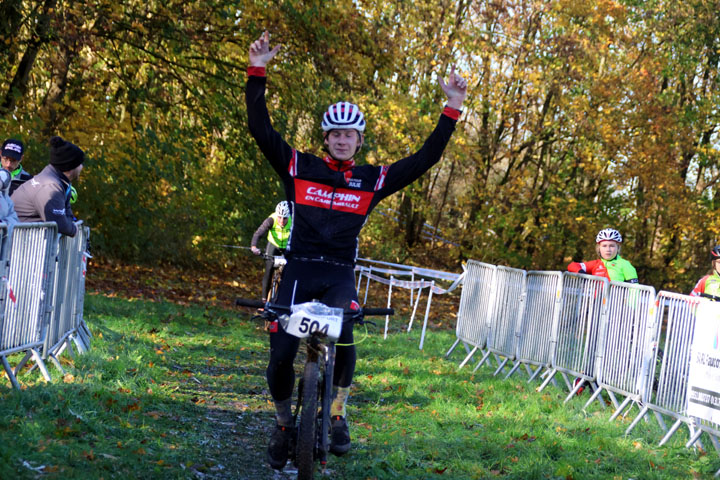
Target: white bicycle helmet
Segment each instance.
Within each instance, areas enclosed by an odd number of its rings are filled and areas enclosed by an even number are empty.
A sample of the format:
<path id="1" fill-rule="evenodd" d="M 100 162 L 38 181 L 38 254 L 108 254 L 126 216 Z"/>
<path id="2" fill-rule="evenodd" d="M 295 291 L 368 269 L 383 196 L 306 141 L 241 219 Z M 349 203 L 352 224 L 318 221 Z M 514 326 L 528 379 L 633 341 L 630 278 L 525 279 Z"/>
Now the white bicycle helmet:
<path id="1" fill-rule="evenodd" d="M 322 123 L 322 128 L 324 132 L 336 129 L 353 129 L 359 132 L 364 132 L 366 124 L 362 113 L 357 105 L 347 102 L 339 102 L 329 106 L 328 110 L 324 113 Z"/>
<path id="2" fill-rule="evenodd" d="M 616 229 L 607 228 L 602 230 L 597 234 L 596 239 L 596 244 L 606 240 L 610 240 L 615 241 L 622 244 L 622 236 Z"/>
<path id="3" fill-rule="evenodd" d="M 288 218 L 290 215 L 290 211 L 289 206 L 287 201 L 280 201 L 276 206 L 275 211 L 276 215 L 282 218 Z"/>

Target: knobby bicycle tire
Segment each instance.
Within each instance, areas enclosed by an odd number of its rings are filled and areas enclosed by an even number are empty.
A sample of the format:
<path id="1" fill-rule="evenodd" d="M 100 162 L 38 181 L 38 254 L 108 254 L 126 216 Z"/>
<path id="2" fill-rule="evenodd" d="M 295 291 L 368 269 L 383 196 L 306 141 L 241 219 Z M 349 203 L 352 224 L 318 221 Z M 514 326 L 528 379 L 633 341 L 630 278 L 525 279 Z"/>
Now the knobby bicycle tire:
<path id="1" fill-rule="evenodd" d="M 316 442 L 318 386 L 318 362 L 307 362 L 305 366 L 303 380 L 302 405 L 297 445 L 296 458 L 298 470 L 298 480 L 309 480 L 313 478 L 315 466 L 314 457 L 314 453 Z"/>
<path id="2" fill-rule="evenodd" d="M 279 287 L 281 276 L 281 269 L 276 269 L 273 273 L 271 280 L 270 288 L 267 296 L 266 301 L 271 302 L 276 301 L 277 297 L 277 292 Z"/>

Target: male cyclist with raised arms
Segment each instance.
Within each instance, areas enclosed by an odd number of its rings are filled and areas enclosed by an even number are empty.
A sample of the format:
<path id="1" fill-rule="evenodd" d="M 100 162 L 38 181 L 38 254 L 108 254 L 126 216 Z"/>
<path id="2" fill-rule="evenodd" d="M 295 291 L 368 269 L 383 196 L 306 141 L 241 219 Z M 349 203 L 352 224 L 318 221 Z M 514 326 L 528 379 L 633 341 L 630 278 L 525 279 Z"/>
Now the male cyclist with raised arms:
<path id="1" fill-rule="evenodd" d="M 636 270 L 631 263 L 620 256 L 620 251 L 622 240 L 621 234 L 616 230 L 608 228 L 600 231 L 596 237 L 596 252 L 600 258 L 595 260 L 584 262 L 573 262 L 568 265 L 568 271 L 578 273 L 585 273 L 605 277 L 612 281 L 634 283 L 638 283 L 638 278 Z"/>
<path id="2" fill-rule="evenodd" d="M 262 282 L 262 296 L 263 300 L 267 299 L 274 268 L 274 256 L 282 254 L 287 246 L 289 239 L 292 222 L 288 202 L 282 201 L 276 205 L 275 212 L 268 217 L 260 226 L 253 235 L 251 242 L 251 251 L 256 255 L 260 255 L 261 251 L 257 246 L 259 239 L 267 232 L 266 261 L 266 267 Z"/>
<path id="3" fill-rule="evenodd" d="M 439 161 L 454 129 L 467 91 L 466 81 L 452 70 L 446 83 L 439 77 L 439 83 L 447 97 L 447 102 L 435 128 L 423 145 L 415 154 L 387 166 L 356 165 L 354 158 L 364 141 L 365 120 L 357 105 L 343 101 L 330 106 L 323 117 L 322 126 L 327 155 L 323 158 L 292 149 L 272 127 L 265 100 L 266 73 L 265 66 L 277 53 L 279 46 L 269 49 L 269 33 L 265 33 L 250 46 L 246 94 L 249 128 L 263 153 L 282 180 L 292 210 L 293 224 L 285 255 L 288 260 L 278 294 L 277 303 L 287 305 L 318 299 L 329 306 L 350 309 L 359 309 L 355 287 L 354 267 L 358 248 L 358 235 L 368 216 L 379 201 L 413 182 Z M 276 469 L 282 469 L 287 461 L 289 443 L 294 434 L 291 400 L 294 384 L 293 361 L 300 341 L 279 328 L 270 335 L 270 359 L 267 371 L 267 381 L 276 409 L 277 426 L 271 437 L 268 449 L 269 464 Z M 350 436 L 344 413 L 356 362 L 352 328 L 344 326 L 338 343 L 347 346 L 338 346 L 333 381 L 336 392 L 331 406 L 332 426 L 330 451 L 339 456 L 350 449 Z"/>

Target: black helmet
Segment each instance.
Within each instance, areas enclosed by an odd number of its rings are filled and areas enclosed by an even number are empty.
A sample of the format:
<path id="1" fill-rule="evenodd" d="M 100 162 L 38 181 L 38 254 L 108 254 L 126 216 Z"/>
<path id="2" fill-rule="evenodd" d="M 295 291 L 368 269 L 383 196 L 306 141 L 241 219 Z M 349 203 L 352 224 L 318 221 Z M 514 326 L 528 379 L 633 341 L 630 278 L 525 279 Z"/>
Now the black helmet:
<path id="1" fill-rule="evenodd" d="M 710 260 L 711 262 L 715 260 L 720 259 L 720 245 L 716 245 L 718 246 L 713 247 L 710 252 Z"/>

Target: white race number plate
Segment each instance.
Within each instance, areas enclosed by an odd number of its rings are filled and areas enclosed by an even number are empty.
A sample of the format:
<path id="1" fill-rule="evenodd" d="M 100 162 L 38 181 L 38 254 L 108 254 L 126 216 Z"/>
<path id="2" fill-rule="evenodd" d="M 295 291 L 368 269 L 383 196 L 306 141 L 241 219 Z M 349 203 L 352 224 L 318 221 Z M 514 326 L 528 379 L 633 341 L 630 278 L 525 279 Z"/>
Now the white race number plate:
<path id="1" fill-rule="evenodd" d="M 287 319 L 287 323 L 283 322 L 283 327 L 287 333 L 300 338 L 304 338 L 318 332 L 328 337 L 331 341 L 336 342 L 340 335 L 342 329 L 343 317 L 343 310 L 339 308 L 331 308 L 319 302 L 309 302 L 291 306 L 291 315 Z"/>

